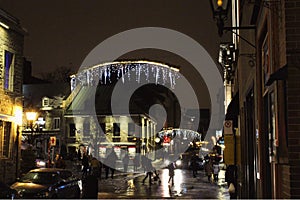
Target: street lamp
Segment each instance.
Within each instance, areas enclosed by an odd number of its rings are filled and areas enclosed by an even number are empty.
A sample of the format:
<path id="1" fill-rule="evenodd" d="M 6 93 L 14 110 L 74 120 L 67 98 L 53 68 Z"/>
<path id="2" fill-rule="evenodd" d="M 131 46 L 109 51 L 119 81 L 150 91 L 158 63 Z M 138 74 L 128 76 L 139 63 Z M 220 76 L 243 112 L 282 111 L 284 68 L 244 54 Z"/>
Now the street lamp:
<path id="1" fill-rule="evenodd" d="M 224 25 L 224 21 L 227 20 L 227 17 L 229 9 L 231 4 L 231 0 L 210 0 L 210 3 L 213 15 L 213 18 L 217 21 L 218 33 L 220 37 L 223 35 L 223 31 L 226 30 L 230 30 L 230 31 L 238 29 L 255 29 L 255 26 L 247 26 L 229 27 L 225 27 Z M 244 41 L 244 38 L 240 38 L 243 39 Z"/>
<path id="2" fill-rule="evenodd" d="M 30 125 L 31 136 L 29 137 L 31 137 L 30 140 L 30 144 L 32 143 L 31 138 L 32 140 L 33 130 L 33 123 L 36 119 L 37 117 L 37 113 L 33 111 L 30 111 L 26 112 L 26 118 Z"/>

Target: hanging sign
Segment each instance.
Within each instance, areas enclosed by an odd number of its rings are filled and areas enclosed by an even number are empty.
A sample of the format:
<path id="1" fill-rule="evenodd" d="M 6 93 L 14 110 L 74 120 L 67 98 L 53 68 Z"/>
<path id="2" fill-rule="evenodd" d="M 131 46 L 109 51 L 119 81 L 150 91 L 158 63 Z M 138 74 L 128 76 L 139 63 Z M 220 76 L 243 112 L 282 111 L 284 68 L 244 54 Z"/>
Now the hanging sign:
<path id="1" fill-rule="evenodd" d="M 229 135 L 233 134 L 232 127 L 232 120 L 226 120 L 224 123 L 224 135 Z"/>

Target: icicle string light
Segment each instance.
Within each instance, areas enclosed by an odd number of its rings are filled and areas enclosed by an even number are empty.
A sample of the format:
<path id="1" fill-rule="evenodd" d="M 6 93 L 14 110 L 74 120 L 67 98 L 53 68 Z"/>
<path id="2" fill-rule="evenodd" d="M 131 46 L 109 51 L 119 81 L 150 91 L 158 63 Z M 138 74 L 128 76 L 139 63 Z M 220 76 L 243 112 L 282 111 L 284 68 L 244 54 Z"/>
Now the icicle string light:
<path id="1" fill-rule="evenodd" d="M 71 76 L 71 90 L 75 89 L 77 85 L 81 85 L 96 86 L 99 82 L 102 84 L 106 84 L 111 83 L 114 75 L 117 80 L 121 79 L 124 84 L 126 80 L 127 81 L 131 81 L 131 77 L 135 75 L 135 79 L 139 84 L 143 80 L 148 81 L 153 80 L 157 84 L 170 85 L 173 90 L 176 84 L 176 80 L 180 77 L 179 73 L 179 69 L 169 66 L 165 64 L 147 61 L 122 61 L 120 62 L 115 62 L 105 63 L 86 68 L 76 74 Z"/>

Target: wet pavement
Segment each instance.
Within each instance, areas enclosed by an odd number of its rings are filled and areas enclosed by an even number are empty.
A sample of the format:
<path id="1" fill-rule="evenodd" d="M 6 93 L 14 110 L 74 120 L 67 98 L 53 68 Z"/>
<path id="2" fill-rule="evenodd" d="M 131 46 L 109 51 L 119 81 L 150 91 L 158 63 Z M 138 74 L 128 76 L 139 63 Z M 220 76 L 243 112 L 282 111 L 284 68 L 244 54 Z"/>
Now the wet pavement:
<path id="1" fill-rule="evenodd" d="M 221 170 L 219 174 L 219 178 L 218 182 L 209 182 L 205 174 L 204 170 L 198 171 L 197 177 L 193 179 L 192 170 L 175 169 L 174 184 L 173 186 L 168 184 L 168 169 L 160 169 L 159 163 L 156 163 L 156 168 L 160 176 L 161 182 L 155 181 L 150 186 L 147 178 L 144 185 L 142 181 L 146 174 L 141 169 L 137 172 L 133 173 L 129 167 L 129 173 L 126 173 L 118 171 L 115 174 L 114 178 L 103 179 L 104 173 L 102 175 L 102 179 L 99 179 L 98 192 L 98 199 L 230 199 L 227 186 L 225 182 L 225 171 Z"/>
<path id="2" fill-rule="evenodd" d="M 176 169 L 174 179 L 174 186 L 168 184 L 168 178 L 169 178 L 167 169 L 159 170 L 161 181 L 161 183 L 152 181 L 154 182 L 150 186 L 148 180 L 145 181 L 145 184 L 142 183 L 143 178 L 145 177 L 145 173 L 133 174 L 129 174 L 126 176 L 117 176 L 113 179 L 110 178 L 99 181 L 99 188 L 98 199 L 104 199 L 108 198 L 121 199 L 144 199 L 148 198 L 155 199 L 164 199 L 170 198 L 175 199 L 230 199 L 226 183 L 224 181 L 224 173 L 223 169 L 220 173 L 220 180 L 216 183 L 208 182 L 207 178 L 204 173 L 204 171 L 198 171 L 198 174 L 196 178 L 192 178 L 192 173 L 190 170 L 186 170 Z"/>

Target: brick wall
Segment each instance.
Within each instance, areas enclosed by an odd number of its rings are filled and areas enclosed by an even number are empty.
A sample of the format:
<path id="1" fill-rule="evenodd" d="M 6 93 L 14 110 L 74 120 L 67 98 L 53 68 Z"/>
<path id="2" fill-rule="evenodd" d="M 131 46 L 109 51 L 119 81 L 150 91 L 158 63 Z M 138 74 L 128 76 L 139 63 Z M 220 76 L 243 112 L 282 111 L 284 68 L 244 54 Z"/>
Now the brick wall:
<path id="1" fill-rule="evenodd" d="M 10 137 L 9 148 L 9 156 L 7 157 L 2 156 L 2 146 L 0 146 L 0 180 L 7 183 L 11 183 L 15 181 L 17 169 L 16 168 L 18 162 L 20 161 L 16 160 L 17 149 L 20 156 L 20 144 L 18 145 L 19 149 L 15 144 L 16 138 L 16 127 L 17 127 L 12 118 L 5 117 L 7 116 L 14 116 L 14 107 L 17 101 L 19 106 L 23 106 L 21 104 L 20 98 L 22 94 L 22 85 L 23 79 L 22 75 L 23 61 L 23 46 L 24 36 L 23 32 L 20 32 L 20 26 L 18 29 L 18 23 L 13 23 L 15 22 L 9 20 L 6 15 L 2 15 L 3 13 L 1 9 L 0 17 L 0 21 L 10 26 L 9 30 L 1 26 L 0 27 L 0 113 L 5 119 L 4 120 L 12 122 Z M 14 54 L 14 80 L 13 85 L 14 91 L 12 92 L 4 91 L 3 79 L 4 77 L 4 54 L 5 50 L 7 50 Z M 0 136 L 4 136 L 1 131 Z M 4 145 L 1 141 L 0 145 Z M 4 140 L 1 137 L 0 140 Z M 17 96 L 19 99 L 16 99 Z"/>
<path id="2" fill-rule="evenodd" d="M 286 51 L 288 67 L 287 95 L 287 113 L 288 117 L 287 121 L 288 125 L 288 140 L 289 162 L 289 173 L 290 177 L 289 186 L 290 194 L 286 194 L 285 198 L 300 198 L 300 100 L 300 34 L 300 0 L 286 0 L 285 3 L 286 34 Z"/>

